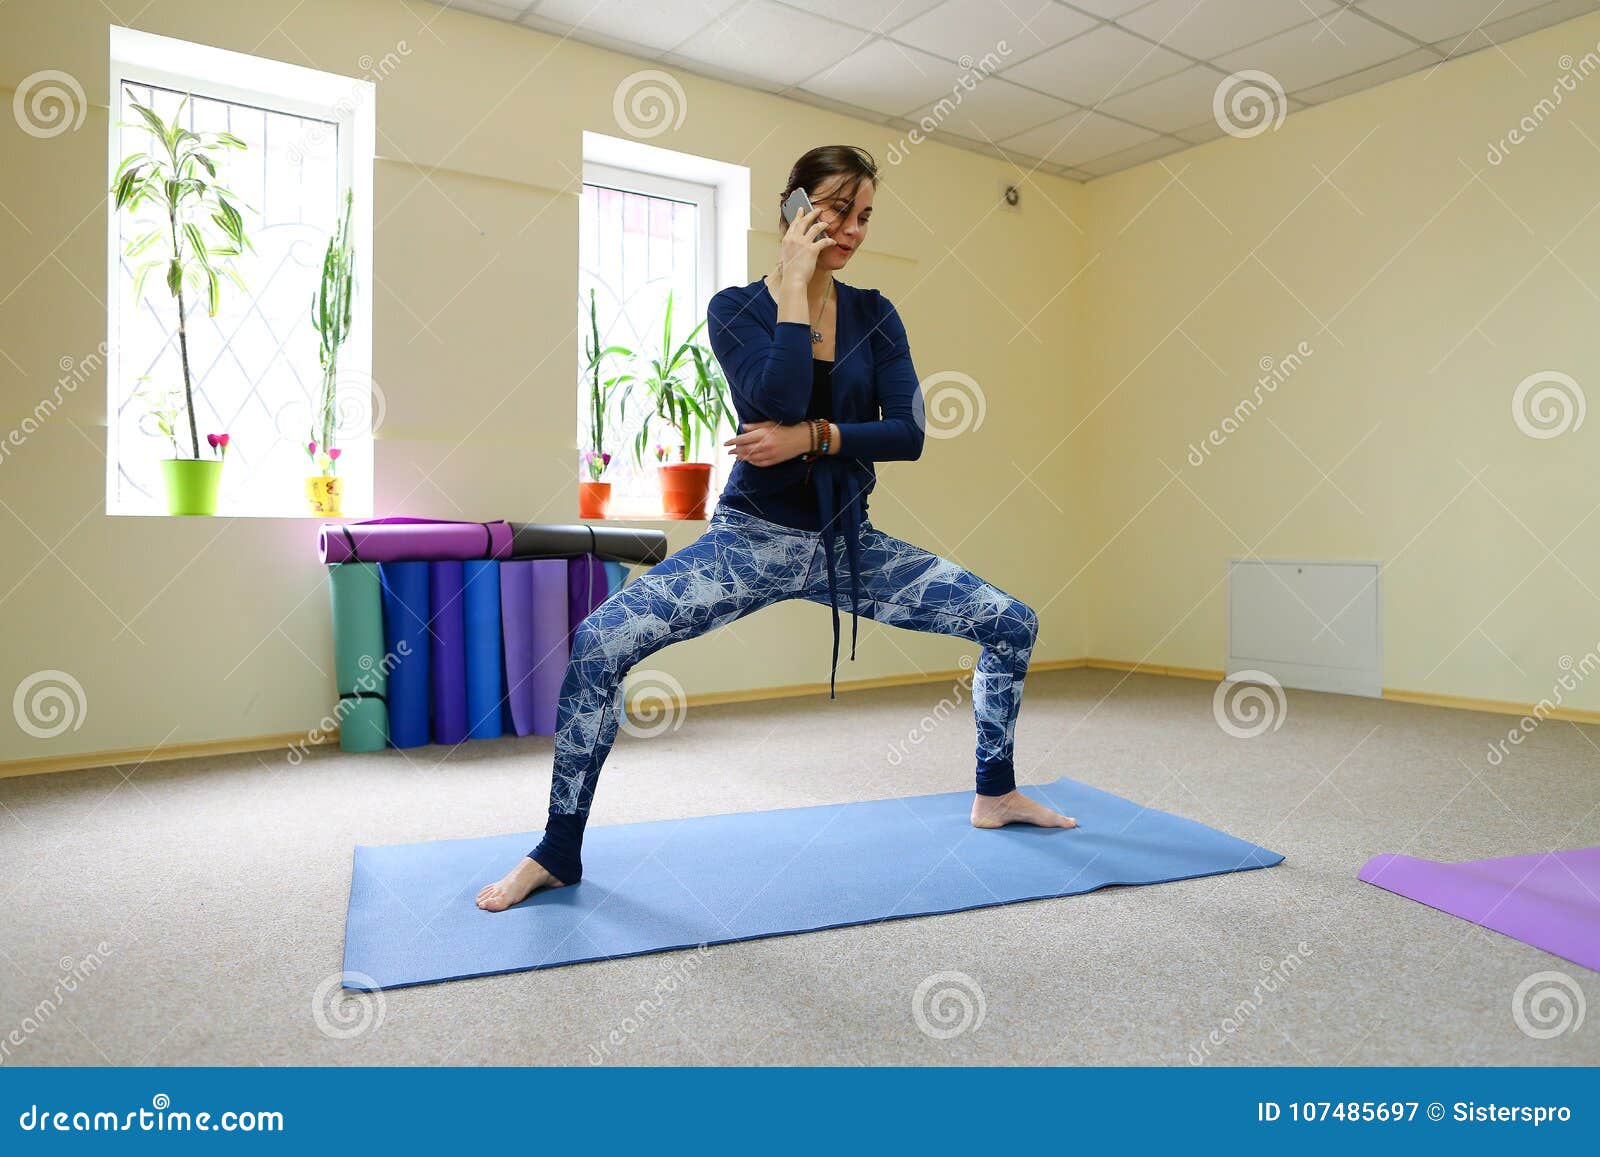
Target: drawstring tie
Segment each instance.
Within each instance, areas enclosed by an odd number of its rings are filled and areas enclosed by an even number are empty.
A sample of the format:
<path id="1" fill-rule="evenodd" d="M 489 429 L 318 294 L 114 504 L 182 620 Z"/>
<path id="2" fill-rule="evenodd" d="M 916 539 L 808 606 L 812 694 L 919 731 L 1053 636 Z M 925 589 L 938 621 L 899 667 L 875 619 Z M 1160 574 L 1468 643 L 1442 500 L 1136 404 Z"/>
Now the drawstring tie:
<path id="1" fill-rule="evenodd" d="M 851 661 L 855 659 L 859 604 L 859 534 L 862 517 L 860 509 L 860 484 L 848 460 L 829 456 L 814 460 L 815 477 L 832 616 L 833 638 L 832 661 L 830 673 L 830 698 L 836 698 L 835 687 L 841 635 L 838 605 L 838 589 L 833 542 L 836 521 L 843 535 L 851 581 Z M 842 503 L 838 498 L 839 491 L 843 492 Z"/>

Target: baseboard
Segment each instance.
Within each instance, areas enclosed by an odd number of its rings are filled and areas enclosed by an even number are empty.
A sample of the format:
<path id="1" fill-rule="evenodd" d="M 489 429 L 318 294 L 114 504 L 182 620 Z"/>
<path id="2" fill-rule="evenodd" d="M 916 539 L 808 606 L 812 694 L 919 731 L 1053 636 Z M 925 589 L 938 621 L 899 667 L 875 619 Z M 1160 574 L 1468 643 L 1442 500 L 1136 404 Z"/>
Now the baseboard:
<path id="1" fill-rule="evenodd" d="M 306 746 L 309 740 L 305 731 L 272 735 L 160 745 L 153 747 L 49 756 L 0 763 L 0 778 L 5 778 L 104 767 L 287 749 Z M 1085 668 L 1219 682 L 1225 673 L 1220 669 L 1194 668 L 1095 658 L 1037 660 L 1030 664 L 1030 673 Z M 1382 694 L 1383 699 L 1435 707 L 1537 718 L 1536 705 L 1385 687 Z M 735 703 L 767 701 L 828 693 L 828 684 L 818 682 L 688 695 L 685 708 Z M 837 682 L 836 690 L 840 693 L 955 681 L 970 673 L 967 667 Z M 1543 713 L 1549 718 L 1600 726 L 1600 711 L 1557 706 Z M 337 732 L 320 734 L 316 745 L 337 743 Z"/>

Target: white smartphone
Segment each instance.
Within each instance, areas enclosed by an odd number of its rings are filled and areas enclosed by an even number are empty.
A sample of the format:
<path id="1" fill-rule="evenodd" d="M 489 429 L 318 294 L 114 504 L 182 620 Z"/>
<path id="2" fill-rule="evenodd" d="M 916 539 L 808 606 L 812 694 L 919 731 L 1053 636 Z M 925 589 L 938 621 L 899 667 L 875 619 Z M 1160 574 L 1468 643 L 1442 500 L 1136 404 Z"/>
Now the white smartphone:
<path id="1" fill-rule="evenodd" d="M 797 187 L 790 195 L 782 206 L 782 211 L 785 219 L 791 226 L 797 217 L 811 211 L 813 206 L 803 187 Z"/>

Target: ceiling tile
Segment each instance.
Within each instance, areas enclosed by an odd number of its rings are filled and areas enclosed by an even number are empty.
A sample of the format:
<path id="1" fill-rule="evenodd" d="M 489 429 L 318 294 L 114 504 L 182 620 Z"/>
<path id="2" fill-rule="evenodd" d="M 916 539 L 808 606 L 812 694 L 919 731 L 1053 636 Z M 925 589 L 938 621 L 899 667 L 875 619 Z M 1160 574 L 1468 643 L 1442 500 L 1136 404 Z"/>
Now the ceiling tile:
<path id="1" fill-rule="evenodd" d="M 1213 116 L 1205 120 L 1187 128 L 1177 131 L 1173 134 L 1193 144 L 1199 144 L 1224 136 L 1224 131 Z"/>
<path id="2" fill-rule="evenodd" d="M 1326 22 L 1314 21 L 1213 61 L 1226 71 L 1259 70 L 1269 73 L 1287 91 L 1314 86 L 1402 55 L 1418 47 L 1413 43 L 1357 15 L 1355 9 L 1345 9 Z"/>
<path id="3" fill-rule="evenodd" d="M 844 58 L 868 39 L 868 34 L 767 0 L 750 0 L 734 8 L 675 48 L 674 54 L 690 61 L 716 66 L 729 74 L 765 78 L 768 87 L 794 85 Z"/>
<path id="4" fill-rule="evenodd" d="M 736 0 L 704 0 L 688 6 L 677 0 L 544 0 L 526 22 L 529 26 L 572 33 L 580 38 L 590 31 L 621 42 L 658 50 L 673 48 L 732 7 Z"/>
<path id="5" fill-rule="evenodd" d="M 1342 6 L 1335 0 L 1157 0 L 1119 20 L 1119 24 L 1173 49 L 1206 60 L 1326 15 Z"/>
<path id="6" fill-rule="evenodd" d="M 810 13 L 861 29 L 881 34 L 887 34 L 940 4 L 942 0 L 791 0 L 794 6 Z M 689 0 L 689 7 L 694 7 L 694 0 Z"/>
<path id="7" fill-rule="evenodd" d="M 805 90 L 887 115 L 900 115 L 951 93 L 967 70 L 941 58 L 883 39 L 877 39 L 860 50 L 829 66 L 805 81 L 802 86 Z"/>
<path id="8" fill-rule="evenodd" d="M 1421 41 L 1432 42 L 1468 33 L 1477 28 L 1540 6 L 1546 0 L 1360 0 L 1359 9 Z"/>
<path id="9" fill-rule="evenodd" d="M 1094 27 L 1095 19 L 1050 0 L 1005 0 L 1004 4 L 989 0 L 947 0 L 940 7 L 908 23 L 893 34 L 894 39 L 954 60 L 967 57 L 980 60 L 987 54 L 1019 61 Z"/>
<path id="10" fill-rule="evenodd" d="M 1190 61 L 1110 25 L 1103 26 L 1004 70 L 1006 78 L 1082 105 L 1089 105 L 1187 67 Z"/>
<path id="11" fill-rule="evenodd" d="M 509 20 L 516 20 L 531 6 L 534 0 L 505 0 L 501 3 L 494 0 L 435 0 L 443 7 Z"/>
<path id="12" fill-rule="evenodd" d="M 1442 61 L 1437 53 L 1421 49 L 1376 66 L 1312 88 L 1296 91 L 1294 97 L 1312 103 L 1320 103 L 1350 94 L 1438 64 Z"/>
<path id="13" fill-rule="evenodd" d="M 1114 19 L 1150 1 L 1148 0 L 1065 0 L 1073 7 L 1100 18 Z"/>
<path id="14" fill-rule="evenodd" d="M 1600 8 L 1600 0 L 1555 0 L 1542 7 L 1530 10 L 1502 20 L 1497 19 L 1465 34 L 1451 36 L 1434 43 L 1433 47 L 1451 57 L 1459 56 L 1595 11 Z"/>
<path id="15" fill-rule="evenodd" d="M 1171 132 L 1197 123 L 1213 114 L 1213 103 L 1217 89 L 1226 78 L 1224 74 L 1207 65 L 1197 65 L 1106 102 L 1100 107 L 1103 111 L 1163 132 Z"/>
<path id="16" fill-rule="evenodd" d="M 950 133 L 980 141 L 997 141 L 1058 118 L 1076 110 L 1065 102 L 1009 83 L 1000 77 L 988 77 L 969 92 L 960 93 L 959 104 L 953 95 L 946 102 L 934 102 L 915 111 L 910 117 L 922 131 Z M 926 117 L 933 127 L 922 123 Z"/>
<path id="17" fill-rule="evenodd" d="M 1084 110 L 1012 137 L 1001 143 L 1007 149 L 1056 164 L 1074 166 L 1153 139 L 1156 134 L 1088 110 Z"/>
<path id="18" fill-rule="evenodd" d="M 1084 163 L 1079 167 L 1092 177 L 1102 176 L 1177 152 L 1189 147 L 1185 142 L 1165 137 L 1160 137 L 1146 143 Z"/>

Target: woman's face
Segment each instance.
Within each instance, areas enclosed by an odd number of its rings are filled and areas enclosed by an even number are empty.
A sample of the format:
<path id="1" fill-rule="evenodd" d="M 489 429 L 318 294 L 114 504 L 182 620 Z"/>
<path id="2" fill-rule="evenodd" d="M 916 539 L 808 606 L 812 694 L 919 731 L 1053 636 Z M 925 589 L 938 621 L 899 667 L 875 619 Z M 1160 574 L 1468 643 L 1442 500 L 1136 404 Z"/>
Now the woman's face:
<path id="1" fill-rule="evenodd" d="M 818 254 L 818 268 L 838 270 L 844 267 L 856 251 L 864 244 L 872 212 L 874 184 L 867 180 L 860 181 L 851 200 L 847 190 L 852 178 L 844 173 L 825 180 L 816 191 L 807 191 L 813 205 L 821 209 L 818 220 L 826 226 L 828 235 L 837 243 Z"/>

